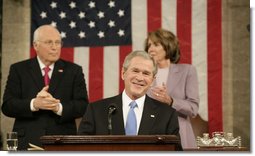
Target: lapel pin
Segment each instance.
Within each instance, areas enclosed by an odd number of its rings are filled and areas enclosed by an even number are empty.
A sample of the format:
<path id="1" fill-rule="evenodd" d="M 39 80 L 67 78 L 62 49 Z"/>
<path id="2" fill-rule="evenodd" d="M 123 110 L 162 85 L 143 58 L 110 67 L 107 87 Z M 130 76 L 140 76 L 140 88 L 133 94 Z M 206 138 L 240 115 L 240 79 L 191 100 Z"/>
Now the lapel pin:
<path id="1" fill-rule="evenodd" d="M 58 72 L 62 73 L 63 71 L 63 69 L 59 69 Z"/>
<path id="2" fill-rule="evenodd" d="M 156 116 L 154 115 L 150 115 L 150 117 L 154 118 Z"/>

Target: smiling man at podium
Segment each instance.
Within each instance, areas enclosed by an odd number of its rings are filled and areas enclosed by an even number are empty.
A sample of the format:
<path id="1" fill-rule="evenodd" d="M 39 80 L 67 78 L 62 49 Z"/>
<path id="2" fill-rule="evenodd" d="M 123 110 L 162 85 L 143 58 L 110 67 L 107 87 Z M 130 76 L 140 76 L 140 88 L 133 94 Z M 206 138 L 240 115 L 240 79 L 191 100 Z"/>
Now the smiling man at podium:
<path id="1" fill-rule="evenodd" d="M 127 55 L 124 61 L 121 73 L 121 77 L 124 81 L 125 87 L 123 92 L 116 96 L 97 101 L 88 105 L 87 111 L 84 115 L 79 127 L 78 132 L 79 135 L 150 135 L 175 135 L 179 136 L 179 126 L 177 116 L 175 109 L 149 97 L 146 94 L 154 79 L 157 72 L 157 66 L 152 58 L 145 51 L 135 51 Z"/>

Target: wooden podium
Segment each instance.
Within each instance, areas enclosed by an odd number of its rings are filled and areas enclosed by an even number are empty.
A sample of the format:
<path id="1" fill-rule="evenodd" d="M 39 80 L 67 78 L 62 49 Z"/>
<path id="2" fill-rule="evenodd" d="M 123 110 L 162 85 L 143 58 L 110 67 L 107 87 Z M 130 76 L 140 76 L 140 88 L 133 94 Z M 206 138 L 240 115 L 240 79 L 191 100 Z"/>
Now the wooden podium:
<path id="1" fill-rule="evenodd" d="M 42 136 L 40 139 L 43 145 L 44 150 L 49 151 L 175 151 L 182 150 L 180 147 L 180 141 L 178 137 L 174 135 L 141 135 L 135 136 L 113 135 L 67 135 L 52 135 L 48 136 Z"/>

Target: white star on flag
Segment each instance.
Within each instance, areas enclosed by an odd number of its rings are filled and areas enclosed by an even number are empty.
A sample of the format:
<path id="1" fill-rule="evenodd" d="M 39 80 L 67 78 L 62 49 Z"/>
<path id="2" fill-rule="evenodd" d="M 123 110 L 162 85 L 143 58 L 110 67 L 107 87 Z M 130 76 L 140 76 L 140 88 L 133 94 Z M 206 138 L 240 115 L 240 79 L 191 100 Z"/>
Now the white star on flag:
<path id="1" fill-rule="evenodd" d="M 51 6 L 52 9 L 57 8 L 57 3 L 56 2 L 52 2 L 50 6 Z"/>
<path id="2" fill-rule="evenodd" d="M 42 19 L 46 18 L 47 17 L 47 13 L 46 12 L 42 12 L 40 15 Z"/>
<path id="3" fill-rule="evenodd" d="M 125 16 L 124 15 L 124 11 L 123 10 L 119 10 L 118 13 L 119 17 Z"/>
<path id="4" fill-rule="evenodd" d="M 88 25 L 89 25 L 90 28 L 94 28 L 95 26 L 95 22 L 94 21 L 90 21 Z"/>
<path id="5" fill-rule="evenodd" d="M 76 8 L 76 3 L 72 1 L 69 6 L 70 6 L 71 10 L 72 9 Z"/>
<path id="6" fill-rule="evenodd" d="M 115 2 L 114 1 L 110 1 L 108 4 L 110 8 L 116 7 L 115 6 Z"/>
<path id="7" fill-rule="evenodd" d="M 108 22 L 108 24 L 110 28 L 115 26 L 115 22 L 111 20 Z"/>
<path id="8" fill-rule="evenodd" d="M 90 0 L 89 7 L 91 8 L 95 8 L 95 2 L 91 1 Z"/>
<path id="9" fill-rule="evenodd" d="M 85 32 L 82 32 L 82 30 L 79 34 L 79 37 L 82 38 L 80 39 L 85 38 Z"/>
<path id="10" fill-rule="evenodd" d="M 104 32 L 100 31 L 98 34 L 99 38 L 104 38 Z"/>
<path id="11" fill-rule="evenodd" d="M 73 21 L 71 21 L 69 25 L 72 29 L 76 27 L 76 23 Z"/>
<path id="12" fill-rule="evenodd" d="M 121 30 L 121 28 L 118 32 L 118 33 L 120 37 L 123 36 L 124 36 L 124 30 Z"/>
<path id="13" fill-rule="evenodd" d="M 85 13 L 81 11 L 78 16 L 80 17 L 80 19 L 86 18 L 85 17 Z"/>
<path id="14" fill-rule="evenodd" d="M 61 12 L 59 15 L 61 19 L 66 18 L 66 13 L 62 11 Z"/>
<path id="15" fill-rule="evenodd" d="M 98 16 L 100 19 L 105 17 L 104 14 L 104 12 L 100 11 L 99 10 Z"/>

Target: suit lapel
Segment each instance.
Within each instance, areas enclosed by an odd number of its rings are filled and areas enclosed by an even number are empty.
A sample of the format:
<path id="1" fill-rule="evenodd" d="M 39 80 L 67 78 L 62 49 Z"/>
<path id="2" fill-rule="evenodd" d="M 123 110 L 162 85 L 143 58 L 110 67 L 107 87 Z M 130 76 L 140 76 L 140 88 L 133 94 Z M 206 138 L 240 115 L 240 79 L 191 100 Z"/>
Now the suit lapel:
<path id="1" fill-rule="evenodd" d="M 29 71 L 31 75 L 31 76 L 39 90 L 41 90 L 44 86 L 44 82 L 41 70 L 38 62 L 36 57 L 35 56 L 32 60 L 31 58 L 30 68 L 29 66 Z"/>
<path id="2" fill-rule="evenodd" d="M 50 81 L 49 92 L 54 93 L 55 90 L 58 84 L 61 82 L 64 75 L 65 74 L 64 65 L 63 61 L 59 60 L 55 63 L 55 64 L 51 79 Z"/>
<path id="3" fill-rule="evenodd" d="M 138 134 L 141 135 L 148 135 L 150 134 L 150 130 L 151 130 L 154 124 L 155 120 L 159 114 L 158 114 L 157 110 L 157 106 L 155 105 L 154 104 L 150 97 L 149 98 L 146 94 L 145 104 L 144 102 L 144 108 L 141 121 Z"/>
<path id="4" fill-rule="evenodd" d="M 123 118 L 122 101 L 122 94 L 119 94 L 113 101 L 114 104 L 116 104 L 116 108 L 117 107 L 115 112 L 112 116 L 112 133 L 116 135 L 125 135 L 124 121 Z"/>

